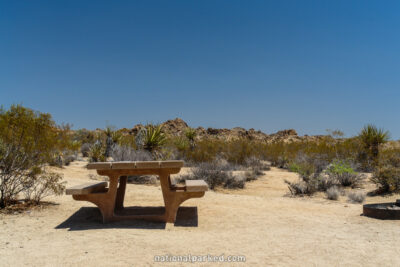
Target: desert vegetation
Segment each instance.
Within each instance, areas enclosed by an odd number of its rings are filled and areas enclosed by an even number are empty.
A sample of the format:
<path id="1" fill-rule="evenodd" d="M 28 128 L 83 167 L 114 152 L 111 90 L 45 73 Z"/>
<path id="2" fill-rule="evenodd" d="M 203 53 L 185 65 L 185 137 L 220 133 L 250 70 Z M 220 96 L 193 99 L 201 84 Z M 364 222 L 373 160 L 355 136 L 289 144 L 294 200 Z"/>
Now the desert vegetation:
<path id="1" fill-rule="evenodd" d="M 162 124 L 137 125 L 133 130 L 120 129 L 110 126 L 92 131 L 84 129 L 72 130 L 70 125 L 56 125 L 50 115 L 34 111 L 19 105 L 14 105 L 8 110 L 0 109 L 0 206 L 4 207 L 16 201 L 22 194 L 27 201 L 38 203 L 44 196 L 51 194 L 60 194 L 63 190 L 60 176 L 45 170 L 47 165 L 62 167 L 79 158 L 78 152 L 92 162 L 109 160 L 122 161 L 183 159 L 190 168 L 189 173 L 181 177 L 181 181 L 185 179 L 205 179 L 212 190 L 219 187 L 230 188 L 244 188 L 247 182 L 255 180 L 272 166 L 285 169 L 298 174 L 299 181 L 287 181 L 289 192 L 294 196 L 312 195 L 317 192 L 325 192 L 328 199 L 336 200 L 344 189 L 353 190 L 360 189 L 366 181 L 365 171 L 373 173 L 370 181 L 377 185 L 376 194 L 400 192 L 400 149 L 389 141 L 389 132 L 367 124 L 356 137 L 344 138 L 342 131 L 328 131 L 328 135 L 312 137 L 296 137 L 294 130 L 286 130 L 270 136 L 253 130 L 236 129 L 236 138 L 229 138 L 229 130 L 190 128 L 183 121 L 179 127 Z M 146 184 L 155 182 L 153 177 L 147 177 Z M 129 177 L 133 181 L 140 181 L 135 177 Z M 355 193 L 348 198 L 356 199 Z M 218 138 L 220 133 L 225 138 Z"/>
<path id="2" fill-rule="evenodd" d="M 69 126 L 57 126 L 49 114 L 40 113 L 18 105 L 12 105 L 9 110 L 0 109 L 0 208 L 4 208 L 16 202 L 19 195 L 24 195 L 26 201 L 38 203 L 43 197 L 52 194 L 61 194 L 65 186 L 61 183 L 62 177 L 55 173 L 47 172 L 45 168 L 46 164 L 53 164 L 60 165 L 64 158 L 70 155 L 77 146 L 68 136 Z"/>

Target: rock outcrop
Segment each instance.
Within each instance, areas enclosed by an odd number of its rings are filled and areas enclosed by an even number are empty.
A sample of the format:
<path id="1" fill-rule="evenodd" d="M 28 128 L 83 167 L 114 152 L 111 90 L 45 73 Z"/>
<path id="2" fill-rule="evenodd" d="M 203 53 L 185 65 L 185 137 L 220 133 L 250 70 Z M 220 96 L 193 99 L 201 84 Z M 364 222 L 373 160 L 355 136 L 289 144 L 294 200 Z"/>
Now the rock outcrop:
<path id="1" fill-rule="evenodd" d="M 264 141 L 268 143 L 273 142 L 293 142 L 305 140 L 316 140 L 321 138 L 321 136 L 299 136 L 294 129 L 283 130 L 269 135 L 259 130 L 256 130 L 252 128 L 248 130 L 240 127 L 236 127 L 231 129 L 221 128 L 207 128 L 199 127 L 195 129 L 196 133 L 196 139 L 200 140 L 204 138 L 213 138 L 221 140 L 231 140 L 240 138 L 244 138 L 249 140 Z M 161 124 L 163 130 L 167 135 L 174 136 L 180 136 L 184 135 L 185 131 L 189 127 L 187 123 L 183 120 L 179 118 L 173 120 L 169 120 Z M 130 131 L 129 129 L 129 134 L 135 135 L 144 126 L 141 124 L 136 124 Z"/>

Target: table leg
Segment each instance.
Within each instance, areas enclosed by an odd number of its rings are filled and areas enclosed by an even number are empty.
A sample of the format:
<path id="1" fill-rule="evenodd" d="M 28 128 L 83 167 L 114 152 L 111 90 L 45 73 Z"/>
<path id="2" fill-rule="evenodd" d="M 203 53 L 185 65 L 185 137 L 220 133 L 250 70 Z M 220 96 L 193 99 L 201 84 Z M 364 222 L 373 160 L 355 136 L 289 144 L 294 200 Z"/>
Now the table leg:
<path id="1" fill-rule="evenodd" d="M 117 193 L 115 207 L 116 210 L 120 210 L 124 208 L 123 204 L 124 200 L 125 193 L 126 189 L 127 178 L 129 177 L 125 176 L 121 176 L 119 179 L 119 186 L 117 190 Z"/>

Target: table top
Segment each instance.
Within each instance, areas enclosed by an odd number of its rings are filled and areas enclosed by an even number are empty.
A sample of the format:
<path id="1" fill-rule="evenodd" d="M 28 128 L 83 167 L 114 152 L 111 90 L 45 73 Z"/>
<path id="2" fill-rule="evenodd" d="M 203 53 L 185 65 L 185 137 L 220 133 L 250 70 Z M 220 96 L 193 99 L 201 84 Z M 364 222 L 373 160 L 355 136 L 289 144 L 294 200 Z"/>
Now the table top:
<path id="1" fill-rule="evenodd" d="M 176 168 L 180 168 L 184 166 L 184 162 L 180 160 L 170 160 L 166 161 L 130 161 L 108 162 L 96 162 L 87 164 L 87 169 L 106 170 L 115 170 L 138 169 L 161 169 Z"/>

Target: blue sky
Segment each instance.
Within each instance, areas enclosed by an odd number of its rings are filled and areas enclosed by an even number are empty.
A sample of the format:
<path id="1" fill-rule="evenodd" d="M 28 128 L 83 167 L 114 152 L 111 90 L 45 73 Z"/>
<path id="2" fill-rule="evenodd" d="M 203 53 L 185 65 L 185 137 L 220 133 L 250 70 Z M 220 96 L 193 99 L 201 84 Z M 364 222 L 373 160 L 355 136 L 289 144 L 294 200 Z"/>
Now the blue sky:
<path id="1" fill-rule="evenodd" d="M 159 122 L 181 116 L 191 126 L 228 128 L 239 126 L 258 129 L 271 133 L 281 129 L 294 128 L 301 134 L 324 134 L 326 129 L 341 129 L 348 136 L 356 134 L 365 123 L 373 123 L 390 131 L 394 139 L 400 139 L 400 74 L 400 1 L 209 1 L 0 1 L 0 104 L 6 107 L 14 103 L 20 103 L 33 109 L 51 113 L 57 122 L 73 123 L 74 128 L 95 128 L 110 125 L 128 128 L 139 122 Z"/>

